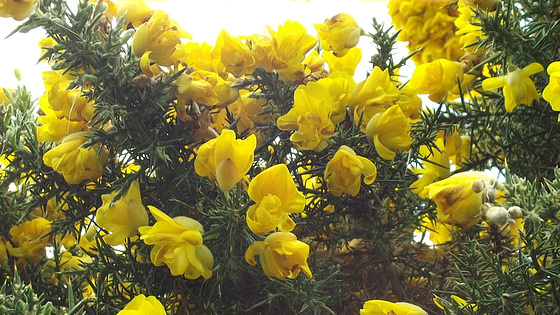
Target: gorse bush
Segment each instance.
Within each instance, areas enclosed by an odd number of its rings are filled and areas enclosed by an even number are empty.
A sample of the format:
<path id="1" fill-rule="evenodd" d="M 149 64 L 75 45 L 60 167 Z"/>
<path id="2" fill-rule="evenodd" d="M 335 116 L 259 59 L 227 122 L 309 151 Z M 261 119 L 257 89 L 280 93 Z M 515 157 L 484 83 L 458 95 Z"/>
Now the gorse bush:
<path id="1" fill-rule="evenodd" d="M 137 1 L 81 1 L 74 8 L 62 0 L 0 0 L 0 16 L 23 21 L 11 35 L 25 40 L 25 33 L 37 28 L 45 31 L 40 59 L 52 68 L 42 73 L 46 93 L 33 97 L 23 85 L 1 91 L 0 271 L 4 282 L 0 292 L 0 312 L 7 314 L 273 314 L 556 314 L 560 305 L 560 257 L 558 227 L 560 204 L 560 125 L 558 116 L 560 93 L 560 4 L 555 1 L 434 1 L 390 0 L 387 8 L 394 25 L 359 26 L 351 15 L 342 12 L 314 25 L 316 36 L 295 20 L 267 27 L 267 33 L 235 36 L 222 29 L 214 45 L 193 41 L 190 34 L 164 12 Z M 369 58 L 371 67 L 366 79 L 356 83 L 354 76 L 361 58 Z M 368 41 L 378 49 L 373 56 L 362 56 L 358 41 Z M 397 41 L 406 42 L 410 53 L 401 60 L 396 53 Z M 415 65 L 410 79 L 399 74 L 407 62 Z"/>

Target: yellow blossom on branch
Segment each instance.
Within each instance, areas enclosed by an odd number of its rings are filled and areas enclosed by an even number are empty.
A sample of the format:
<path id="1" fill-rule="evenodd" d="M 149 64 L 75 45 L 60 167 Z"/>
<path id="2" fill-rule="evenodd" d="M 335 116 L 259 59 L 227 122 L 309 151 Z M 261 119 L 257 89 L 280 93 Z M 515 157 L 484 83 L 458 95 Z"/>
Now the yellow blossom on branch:
<path id="1" fill-rule="evenodd" d="M 137 234 L 137 230 L 140 226 L 144 226 L 149 223 L 147 211 L 143 205 L 140 194 L 140 187 L 138 181 L 133 181 L 127 191 L 117 200 L 113 199 L 117 195 L 118 191 L 101 196 L 103 202 L 102 206 L 97 209 L 96 216 L 96 223 L 100 226 L 111 233 L 106 235 L 102 238 L 110 245 L 115 246 L 123 243 L 126 238 Z"/>
<path id="2" fill-rule="evenodd" d="M 154 10 L 152 10 L 142 1 L 121 1 L 118 5 L 116 12 L 116 18 L 121 18 L 124 14 L 125 26 L 129 27 L 129 25 L 136 28 L 140 27 L 143 23 L 148 22 L 153 14 L 154 14 Z"/>
<path id="3" fill-rule="evenodd" d="M 324 177 L 327 183 L 327 187 L 332 194 L 336 196 L 340 196 L 344 193 L 354 196 L 358 195 L 361 185 L 361 177 L 364 176 L 364 182 L 367 186 L 373 183 L 377 175 L 377 169 L 374 163 L 366 158 L 359 156 L 350 148 L 344 145 L 342 145 L 338 150 L 333 157 L 327 164 L 325 171 Z"/>
<path id="4" fill-rule="evenodd" d="M 482 83 L 482 88 L 487 91 L 503 87 L 503 93 L 505 101 L 505 108 L 507 112 L 512 112 L 519 104 L 525 104 L 530 106 L 533 101 L 539 98 L 535 85 L 530 76 L 535 74 L 544 70 L 543 66 L 535 62 L 521 69 L 511 65 L 507 75 L 485 79 Z"/>
<path id="5" fill-rule="evenodd" d="M 293 279 L 297 277 L 302 272 L 309 277 L 313 277 L 308 265 L 307 261 L 309 254 L 309 245 L 297 240 L 296 235 L 288 232 L 275 232 L 266 237 L 264 241 L 256 241 L 250 245 L 245 254 L 245 258 L 248 263 L 253 266 L 257 264 L 254 258 L 255 255 L 259 255 L 261 266 L 265 274 L 270 278 L 274 278 L 282 280 L 286 280 L 286 278 Z"/>
<path id="6" fill-rule="evenodd" d="M 0 0 L 0 17 L 12 17 L 15 21 L 20 21 L 28 17 L 35 8 L 38 1 L 36 0 Z"/>
<path id="7" fill-rule="evenodd" d="M 459 95 L 459 89 L 457 84 L 458 80 L 463 86 L 465 77 L 464 72 L 464 65 L 458 62 L 452 61 L 445 59 L 438 59 L 429 63 L 425 63 L 418 66 L 416 68 L 409 83 L 410 87 L 420 94 L 428 94 L 430 99 L 431 100 L 438 103 L 447 100 L 449 95 Z"/>
<path id="8" fill-rule="evenodd" d="M 490 175 L 480 172 L 461 172 L 444 179 L 436 182 L 425 187 L 419 194 L 422 197 L 432 199 L 437 205 L 437 214 L 440 221 L 447 224 L 458 226 L 462 228 L 467 228 L 473 226 L 481 220 L 481 207 L 484 202 L 490 202 L 494 200 L 497 193 L 494 187 L 495 179 Z"/>
<path id="9" fill-rule="evenodd" d="M 382 70 L 376 65 L 367 79 L 357 84 L 352 92 L 352 95 L 349 101 L 349 106 L 353 109 L 354 115 L 354 123 L 358 124 L 361 118 L 360 131 L 365 132 L 369 120 L 374 116 L 395 104 L 400 99 L 400 92 L 395 83 L 391 80 L 388 69 Z"/>
<path id="10" fill-rule="evenodd" d="M 407 117 L 404 114 L 398 105 L 394 105 L 386 110 L 373 116 L 367 124 L 366 135 L 369 140 L 373 142 L 377 152 L 383 158 L 387 160 L 391 160 L 396 156 L 396 152 L 408 150 L 412 143 L 412 139 L 410 136 L 410 131 L 411 127 Z"/>
<path id="11" fill-rule="evenodd" d="M 370 300 L 365 302 L 363 307 L 360 311 L 360 315 L 427 315 L 428 313 L 418 306 L 405 302 L 397 302 L 395 303 L 383 300 Z"/>
<path id="12" fill-rule="evenodd" d="M 100 148 L 100 143 L 87 148 L 81 147 L 89 140 L 86 138 L 87 132 L 78 132 L 65 137 L 59 145 L 45 153 L 43 160 L 45 164 L 64 176 L 65 180 L 70 184 L 77 184 L 86 179 L 94 181 L 98 179 L 103 173 L 104 168 L 108 163 L 108 154 L 105 148 Z"/>
<path id="13" fill-rule="evenodd" d="M 332 101 L 331 97 L 324 97 L 330 95 L 328 89 L 318 82 L 311 82 L 306 85 L 302 85 L 297 88 L 294 94 L 294 104 L 292 109 L 285 115 L 278 118 L 277 123 L 278 128 L 282 130 L 298 130 L 289 137 L 293 143 L 295 148 L 299 150 L 311 150 L 319 152 L 325 148 L 327 140 L 331 137 L 334 132 L 334 125 L 331 120 L 332 110 Z"/>
<path id="14" fill-rule="evenodd" d="M 143 226 L 138 229 L 141 235 L 140 239 L 144 241 L 147 245 L 154 245 L 150 254 L 150 259 L 154 265 L 158 266 L 167 265 L 174 276 L 181 275 L 188 279 L 196 279 L 201 276 L 207 279 L 211 277 L 214 259 L 212 254 L 208 248 L 204 245 L 202 235 L 204 232 L 202 225 L 197 221 L 191 218 L 183 216 L 171 218 L 160 210 L 152 206 L 147 206 L 157 222 L 152 226 Z"/>
<path id="15" fill-rule="evenodd" d="M 234 131 L 228 129 L 224 129 L 220 136 L 201 145 L 198 151 L 194 164 L 196 173 L 200 176 L 208 177 L 212 181 L 216 182 L 221 190 L 226 192 L 232 189 L 247 173 L 253 164 L 254 158 L 254 151 L 256 147 L 256 135 L 251 135 L 246 139 L 237 139 Z"/>
<path id="16" fill-rule="evenodd" d="M 141 315 L 145 314 L 156 315 L 165 315 L 167 314 L 162 304 L 157 300 L 155 296 L 150 296 L 146 297 L 143 293 L 135 297 L 126 305 L 124 309 L 117 313 L 117 315 Z"/>
<path id="17" fill-rule="evenodd" d="M 239 77 L 244 74 L 253 72 L 258 65 L 255 60 L 248 46 L 243 43 L 240 38 L 237 38 L 229 34 L 226 30 L 222 30 L 219 34 L 214 47 L 213 52 L 216 58 L 219 58 L 224 66 L 226 71 L 232 73 L 235 77 Z"/>
<path id="18" fill-rule="evenodd" d="M 362 50 L 358 47 L 354 47 L 349 50 L 343 57 L 339 57 L 335 56 L 332 52 L 328 51 L 323 51 L 322 57 L 328 65 L 329 71 L 331 73 L 338 71 L 346 72 L 351 76 L 353 76 L 356 68 L 360 62 L 362 58 Z"/>
<path id="19" fill-rule="evenodd" d="M 45 235 L 51 230 L 52 225 L 51 221 L 41 218 L 33 218 L 35 219 L 25 221 L 18 225 L 14 226 L 9 230 L 9 234 L 14 246 L 8 245 L 8 250 L 11 255 L 15 257 L 20 258 L 29 263 L 33 263 L 38 261 L 44 257 L 46 245 L 47 246 L 52 238 L 53 237 Z"/>
<path id="20" fill-rule="evenodd" d="M 335 56 L 341 57 L 345 55 L 349 50 L 357 45 L 361 36 L 363 31 L 352 16 L 344 13 L 340 13 L 328 19 L 325 19 L 324 23 L 316 24 L 313 26 L 318 32 L 318 38 L 322 47 L 326 50 L 333 52 Z"/>
<path id="21" fill-rule="evenodd" d="M 283 81 L 290 82 L 303 79 L 304 67 L 302 62 L 306 54 L 316 45 L 316 39 L 307 33 L 305 28 L 297 21 L 288 20 L 282 25 L 280 25 L 276 31 L 269 26 L 268 29 L 272 42 L 273 53 L 272 62 L 272 66 L 280 75 Z"/>
<path id="22" fill-rule="evenodd" d="M 560 61 L 557 61 L 550 64 L 547 69 L 547 73 L 549 74 L 550 78 L 548 85 L 544 89 L 542 95 L 545 100 L 550 103 L 551 106 L 554 111 L 560 111 Z M 558 116 L 558 120 L 560 123 L 560 113 Z"/>
<path id="23" fill-rule="evenodd" d="M 248 195 L 256 204 L 251 206 L 248 210 L 246 216 L 248 227 L 257 234 L 263 235 L 278 228 L 282 232 L 291 232 L 295 226 L 294 221 L 290 218 L 289 214 L 302 212 L 305 206 L 305 198 L 303 194 L 299 192 L 287 167 L 283 164 L 279 164 L 271 167 L 258 174 L 250 183 L 248 189 Z"/>

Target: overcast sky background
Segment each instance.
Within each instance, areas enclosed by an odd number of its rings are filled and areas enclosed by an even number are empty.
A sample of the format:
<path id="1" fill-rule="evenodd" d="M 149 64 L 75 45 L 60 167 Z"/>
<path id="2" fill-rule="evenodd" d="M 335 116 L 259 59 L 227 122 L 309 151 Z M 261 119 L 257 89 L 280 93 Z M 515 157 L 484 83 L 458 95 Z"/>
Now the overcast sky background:
<path id="1" fill-rule="evenodd" d="M 390 26 L 390 17 L 388 16 L 387 1 L 371 0 L 234 0 L 227 1 L 219 0 L 192 1 L 188 0 L 168 0 L 164 1 L 145 1 L 150 8 L 163 10 L 179 23 L 181 28 L 193 35 L 193 41 L 206 42 L 213 45 L 220 30 L 225 29 L 232 35 L 266 34 L 266 24 L 276 29 L 281 24 L 290 19 L 298 21 L 306 27 L 309 34 L 317 36 L 313 24 L 321 22 L 339 13 L 346 13 L 353 16 L 366 33 L 373 32 L 372 17 Z M 30 89 L 36 99 L 44 92 L 41 76 L 41 72 L 50 68 L 45 63 L 37 64 L 37 60 L 40 55 L 40 50 L 37 43 L 46 34 L 41 30 L 35 30 L 25 34 L 17 33 L 6 39 L 7 35 L 21 23 L 9 18 L 0 18 L 0 87 L 15 87 L 19 84 L 14 75 L 14 68 L 19 68 L 22 74 L 22 83 Z M 368 37 L 362 37 L 358 46 L 363 49 L 363 59 L 355 75 L 355 81 L 366 79 L 366 73 L 372 68 L 368 62 L 369 58 L 376 50 Z M 70 8 L 76 8 L 77 0 L 69 0 Z"/>

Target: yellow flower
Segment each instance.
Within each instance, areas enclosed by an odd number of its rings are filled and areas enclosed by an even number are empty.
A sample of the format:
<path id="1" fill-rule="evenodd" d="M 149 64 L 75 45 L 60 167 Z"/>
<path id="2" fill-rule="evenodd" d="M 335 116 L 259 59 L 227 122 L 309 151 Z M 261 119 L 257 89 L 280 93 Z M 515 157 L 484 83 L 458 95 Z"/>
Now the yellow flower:
<path id="1" fill-rule="evenodd" d="M 144 2 L 140 1 L 125 1 L 119 3 L 116 13 L 116 18 L 118 19 L 125 15 L 125 26 L 127 27 L 132 26 L 136 28 L 140 27 L 143 23 L 148 22 L 150 18 L 154 13 Z"/>
<path id="2" fill-rule="evenodd" d="M 4 92 L 4 90 L 13 95 L 15 91 L 12 89 L 5 89 L 0 87 L 0 105 L 8 106 L 11 102 L 10 100 Z"/>
<path id="3" fill-rule="evenodd" d="M 463 64 L 445 59 L 437 59 L 437 60 L 417 66 L 409 83 L 410 87 L 420 94 L 429 94 L 430 101 L 431 100 L 438 103 L 447 99 L 449 94 L 452 93 L 456 95 L 459 94 L 457 83 L 457 81 L 463 82 L 464 80 Z"/>
<path id="4" fill-rule="evenodd" d="M 353 17 L 344 13 L 340 13 L 329 19 L 325 19 L 324 23 L 314 25 L 314 27 L 317 31 L 321 46 L 328 51 L 332 51 L 335 56 L 341 57 L 345 55 L 349 50 L 357 45 L 363 32 Z"/>
<path id="5" fill-rule="evenodd" d="M 379 113 L 372 117 L 367 124 L 366 133 L 367 137 L 373 142 L 377 152 L 383 158 L 387 160 L 391 160 L 396 156 L 396 152 L 400 150 L 404 151 L 409 149 L 413 139 L 409 136 L 411 127 L 407 117 L 404 114 L 398 105 L 393 105 L 388 109 L 381 113 Z"/>
<path id="6" fill-rule="evenodd" d="M 231 73 L 236 77 L 240 77 L 241 75 L 253 72 L 258 65 L 255 63 L 255 59 L 252 54 L 248 46 L 242 43 L 241 39 L 231 36 L 226 30 L 222 30 L 219 34 L 213 51 L 218 59 L 219 57 L 226 70 Z"/>
<path id="7" fill-rule="evenodd" d="M 185 60 L 189 67 L 191 67 L 196 70 L 202 70 L 210 72 L 214 72 L 220 74 L 225 73 L 225 68 L 221 61 L 218 55 L 217 59 L 212 53 L 213 47 L 207 43 L 192 42 L 188 42 L 185 46 L 186 52 L 186 56 Z"/>
<path id="8" fill-rule="evenodd" d="M 493 200 L 483 200 L 492 195 L 486 192 L 493 187 L 495 180 L 492 176 L 481 172 L 461 172 L 453 175 L 447 178 L 426 186 L 419 195 L 424 198 L 428 198 L 434 201 L 437 205 L 437 214 L 440 221 L 444 223 L 458 226 L 464 228 L 469 228 L 481 220 L 480 216 L 481 206 L 484 202 Z"/>
<path id="9" fill-rule="evenodd" d="M 511 65 L 507 75 L 485 79 L 482 83 L 483 89 L 487 91 L 503 87 L 503 93 L 505 100 L 505 107 L 507 112 L 512 112 L 518 105 L 522 104 L 531 105 L 532 101 L 539 98 L 534 82 L 528 77 L 544 70 L 543 66 L 535 62 L 521 69 Z"/>
<path id="10" fill-rule="evenodd" d="M 299 150 L 311 150 L 319 152 L 325 148 L 327 140 L 331 137 L 334 132 L 334 125 L 330 118 L 332 113 L 332 99 L 325 95 L 330 95 L 328 89 L 324 86 L 316 82 L 310 82 L 306 85 L 300 85 L 296 90 L 294 94 L 294 104 L 292 109 L 285 115 L 278 118 L 277 123 L 278 128 L 282 130 L 298 130 L 289 137 L 293 143 L 295 148 Z"/>
<path id="11" fill-rule="evenodd" d="M 9 267 L 8 262 L 9 261 L 8 256 L 8 249 L 12 246 L 10 246 L 8 241 L 2 236 L 0 236 L 0 268 L 7 268 Z"/>
<path id="12" fill-rule="evenodd" d="M 459 36 L 455 34 L 454 22 L 458 14 L 455 8 L 451 5 L 456 1 L 450 0 L 392 0 L 388 2 L 389 14 L 396 29 L 401 29 L 398 38 L 401 41 L 408 42 L 407 46 L 410 52 L 421 49 L 411 58 L 417 65 L 430 62 L 434 60 L 442 58 L 450 60 L 458 60 L 464 53 L 459 40 Z"/>
<path id="13" fill-rule="evenodd" d="M 550 103 L 551 106 L 554 111 L 560 111 L 560 61 L 558 61 L 550 64 L 547 69 L 547 72 L 550 76 L 550 80 L 548 84 L 544 89 L 542 95 L 545 100 Z M 557 120 L 560 122 L 560 113 Z"/>
<path id="14" fill-rule="evenodd" d="M 175 83 L 177 86 L 178 91 L 177 102 L 177 113 L 180 119 L 185 121 L 189 119 L 186 112 L 186 105 L 190 103 L 191 101 L 208 106 L 223 105 L 227 103 L 232 93 L 232 89 L 228 83 L 216 73 L 203 70 L 198 70 L 188 74 L 182 74 Z"/>
<path id="15" fill-rule="evenodd" d="M 455 295 L 451 295 L 451 297 L 455 304 L 465 309 L 470 309 L 475 312 L 478 310 L 478 306 L 474 304 L 468 304 L 465 300 L 460 297 Z M 441 298 L 437 297 L 434 297 L 433 302 L 441 309 L 446 310 L 446 309 L 450 311 L 453 310 L 446 305 L 442 303 Z M 448 303 L 450 302 L 445 301 Z"/>
<path id="16" fill-rule="evenodd" d="M 41 124 L 37 129 L 37 138 L 39 142 L 43 142 L 48 141 L 58 143 L 63 139 L 70 134 L 86 130 L 88 128 L 85 120 L 72 121 L 63 116 L 60 117 L 51 107 L 48 101 L 48 95 L 44 93 L 39 100 L 40 107 L 44 115 L 39 116 L 38 120 Z"/>
<path id="17" fill-rule="evenodd" d="M 333 158 L 327 163 L 324 176 L 329 190 L 334 196 L 340 196 L 344 193 L 354 196 L 358 194 L 361 187 L 361 176 L 365 175 L 364 182 L 367 186 L 373 183 L 377 175 L 377 169 L 374 163 L 366 158 L 359 156 L 350 148 L 344 145 L 342 145 L 335 154 Z"/>
<path id="18" fill-rule="evenodd" d="M 482 31 L 482 27 L 478 25 L 481 21 L 476 18 L 472 8 L 470 7 L 472 1 L 458 1 L 458 6 L 459 16 L 454 22 L 457 29 L 455 34 L 461 37 L 459 40 L 466 52 L 473 54 L 481 54 L 485 52 L 484 48 L 480 47 L 476 44 L 480 39 L 485 37 Z"/>
<path id="19" fill-rule="evenodd" d="M 150 18 L 148 22 L 141 25 L 137 30 L 134 37 L 132 46 L 134 55 L 141 58 L 141 64 L 144 74 L 150 77 L 154 75 L 153 69 L 149 67 L 149 63 L 155 63 L 164 66 L 171 66 L 170 58 L 176 50 L 177 46 L 181 44 L 181 38 L 191 38 L 190 34 L 180 29 L 177 23 L 173 20 L 169 19 L 169 16 L 165 12 L 158 10 Z"/>
<path id="20" fill-rule="evenodd" d="M 420 232 L 428 232 L 430 241 L 436 246 L 445 244 L 451 242 L 453 239 L 453 233 L 459 229 L 453 225 L 447 225 L 436 218 L 435 220 L 430 220 L 427 215 L 422 218 L 422 223 L 421 227 Z"/>
<path id="21" fill-rule="evenodd" d="M 255 135 L 250 135 L 246 140 L 236 139 L 235 131 L 224 129 L 220 136 L 201 145 L 198 151 L 194 164 L 196 173 L 200 176 L 208 177 L 211 180 L 216 182 L 222 191 L 226 192 L 232 189 L 247 173 L 253 164 L 254 158 L 254 151 L 256 147 L 256 139 Z"/>
<path id="22" fill-rule="evenodd" d="M 44 84 L 49 98 L 44 100 L 42 105 L 50 107 L 57 115 L 60 118 L 64 117 L 68 120 L 89 122 L 94 113 L 93 100 L 89 100 L 83 96 L 81 91 L 77 89 L 68 89 L 69 86 L 76 77 L 68 73 L 64 74 L 60 71 L 44 71 L 42 74 Z"/>
<path id="23" fill-rule="evenodd" d="M 328 65 L 330 74 L 337 71 L 347 72 L 351 76 L 353 76 L 356 68 L 360 62 L 362 58 L 362 51 L 359 47 L 354 47 L 349 50 L 343 57 L 339 57 L 335 56 L 332 52 L 328 51 L 324 51 L 322 55 L 323 58 Z"/>
<path id="24" fill-rule="evenodd" d="M 248 189 L 248 195 L 256 204 L 251 206 L 248 210 L 246 217 L 248 227 L 257 234 L 263 235 L 277 228 L 283 232 L 290 232 L 295 227 L 295 223 L 289 216 L 290 213 L 298 213 L 302 212 L 305 206 L 305 198 L 303 194 L 299 192 L 287 167 L 283 164 L 279 164 L 271 167 L 258 174 L 250 183 Z"/>
<path id="25" fill-rule="evenodd" d="M 369 300 L 364 303 L 363 309 L 360 310 L 360 315 L 427 315 L 428 313 L 418 306 L 405 302 L 401 302 L 393 303 L 388 301 L 382 300 Z"/>
<path id="26" fill-rule="evenodd" d="M 181 275 L 188 279 L 196 279 L 202 276 L 207 279 L 211 277 L 214 259 L 212 254 L 208 248 L 204 245 L 202 235 L 204 232 L 203 226 L 197 221 L 191 218 L 183 216 L 179 216 L 172 219 L 160 210 L 152 206 L 147 206 L 157 222 L 152 226 L 143 226 L 138 229 L 141 234 L 140 239 L 144 241 L 147 245 L 154 245 L 150 254 L 150 258 L 153 264 L 157 266 L 167 265 L 174 276 Z"/>
<path id="27" fill-rule="evenodd" d="M 239 91 L 240 97 L 234 102 L 226 106 L 228 108 L 222 108 L 220 112 L 213 116 L 214 122 L 214 126 L 219 132 L 230 125 L 231 121 L 227 121 L 227 113 L 229 112 L 237 122 L 237 130 L 240 135 L 243 132 L 250 131 L 250 133 L 258 132 L 257 128 L 253 128 L 255 123 L 269 123 L 269 116 L 263 114 L 263 106 L 267 99 L 251 97 L 252 92 L 243 89 Z"/>
<path id="28" fill-rule="evenodd" d="M 297 240 L 297 238 L 294 234 L 287 232 L 275 232 L 266 237 L 264 241 L 256 241 L 250 245 L 245 254 L 245 258 L 248 263 L 253 266 L 257 264 L 254 258 L 255 255 L 259 255 L 261 265 L 265 274 L 270 278 L 274 278 L 282 280 L 296 278 L 302 272 L 309 277 L 313 277 L 306 261 L 309 255 L 309 245 Z"/>
<path id="29" fill-rule="evenodd" d="M 328 90 L 332 100 L 332 106 L 331 104 L 332 112 L 331 119 L 334 124 L 338 124 L 344 120 L 346 116 L 346 112 L 347 105 L 351 97 L 353 89 L 355 88 L 356 84 L 352 76 L 346 72 L 339 71 L 332 72 L 328 77 L 316 81 L 321 85 L 325 86 Z"/>
<path id="30" fill-rule="evenodd" d="M 146 209 L 142 204 L 140 193 L 140 187 L 138 181 L 133 181 L 124 195 L 119 200 L 113 200 L 120 191 L 115 191 L 110 194 L 106 194 L 101 196 L 103 202 L 102 206 L 97 209 L 96 216 L 96 221 L 99 226 L 110 232 L 103 237 L 107 244 L 115 246 L 123 243 L 125 239 L 137 234 L 138 227 L 147 225 L 149 221 Z"/>
<path id="31" fill-rule="evenodd" d="M 354 123 L 357 124 L 361 121 L 360 130 L 364 133 L 369 120 L 377 114 L 382 112 L 387 108 L 395 104 L 400 99 L 400 93 L 395 83 L 391 79 L 387 69 L 383 70 L 376 66 L 367 79 L 357 84 L 353 90 L 349 105 L 354 110 Z"/>
<path id="32" fill-rule="evenodd" d="M 273 53 L 272 39 L 264 35 L 255 34 L 245 37 L 246 44 L 250 49 L 252 53 L 255 60 L 256 66 L 262 66 L 268 72 L 272 72 L 273 68 L 272 62 L 274 51 Z"/>
<path id="33" fill-rule="evenodd" d="M 270 26 L 268 29 L 272 40 L 273 54 L 272 63 L 273 67 L 280 75 L 283 81 L 290 82 L 303 79 L 304 67 L 301 62 L 305 56 L 316 44 L 316 39 L 307 33 L 305 28 L 298 22 L 289 20 L 282 25 L 275 32 Z"/>
<path id="34" fill-rule="evenodd" d="M 0 17 L 12 17 L 15 21 L 20 21 L 28 17 L 35 8 L 37 0 L 2 0 L 0 3 Z"/>
<path id="35" fill-rule="evenodd" d="M 142 315 L 146 314 L 153 315 L 165 315 L 167 314 L 162 304 L 154 296 L 150 296 L 146 297 L 143 293 L 133 298 L 127 305 L 126 305 L 124 309 L 117 313 L 117 315 Z"/>
<path id="36" fill-rule="evenodd" d="M 414 192 L 419 193 L 424 189 L 424 187 L 434 182 L 448 177 L 451 175 L 450 168 L 450 159 L 445 149 L 443 137 L 438 137 L 435 142 L 436 148 L 430 148 L 425 145 L 421 146 L 419 150 L 419 156 L 423 161 L 421 168 L 412 168 L 412 171 L 417 174 L 422 176 L 410 186 Z"/>
<path id="37" fill-rule="evenodd" d="M 70 184 L 77 184 L 86 179 L 94 181 L 98 179 L 103 173 L 105 167 L 108 163 L 108 154 L 105 148 L 101 148 L 99 143 L 87 148 L 82 147 L 88 140 L 85 136 L 87 132 L 78 132 L 65 137 L 59 145 L 45 153 L 43 160 L 45 164 L 64 176 L 65 180 Z"/>
<path id="38" fill-rule="evenodd" d="M 11 255 L 15 257 L 24 259 L 26 262 L 31 263 L 38 262 L 44 255 L 46 246 L 48 245 L 52 237 L 44 235 L 51 231 L 52 222 L 42 218 L 34 218 L 36 219 L 25 221 L 17 226 L 13 226 L 9 231 L 10 238 L 12 241 L 15 247 L 8 246 L 8 249 Z"/>

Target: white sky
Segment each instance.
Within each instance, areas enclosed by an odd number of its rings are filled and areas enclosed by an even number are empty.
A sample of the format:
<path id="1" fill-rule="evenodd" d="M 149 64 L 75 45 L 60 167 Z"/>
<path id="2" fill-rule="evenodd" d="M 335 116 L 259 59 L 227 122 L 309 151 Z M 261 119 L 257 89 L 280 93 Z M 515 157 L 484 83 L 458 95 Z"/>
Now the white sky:
<path id="1" fill-rule="evenodd" d="M 256 34 L 254 33 L 267 34 L 264 26 L 269 25 L 274 28 L 290 19 L 298 21 L 303 24 L 311 35 L 317 36 L 313 24 L 321 22 L 339 13 L 346 13 L 353 16 L 366 33 L 374 31 L 370 23 L 374 17 L 390 26 L 390 17 L 388 16 L 387 1 L 371 0 L 232 0 L 206 0 L 202 1 L 182 0 L 167 0 L 165 1 L 145 1 L 151 9 L 162 9 L 178 22 L 182 29 L 190 33 L 193 37 L 193 41 L 206 42 L 213 45 L 220 30 L 225 29 L 234 36 Z M 42 30 L 35 30 L 26 34 L 18 33 L 7 39 L 3 39 L 20 23 L 8 18 L 0 18 L 0 87 L 16 87 L 18 83 L 13 73 L 15 67 L 20 68 L 23 78 L 21 83 L 31 89 L 34 97 L 39 97 L 44 91 L 40 72 L 49 68 L 45 63 L 37 64 L 37 60 L 40 55 L 40 50 L 37 45 L 38 40 L 46 35 Z M 374 52 L 374 48 L 368 37 L 362 37 L 359 46 L 363 51 L 363 61 L 355 75 L 355 81 L 365 79 L 367 71 L 371 69 L 368 59 Z"/>

